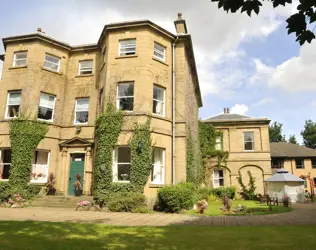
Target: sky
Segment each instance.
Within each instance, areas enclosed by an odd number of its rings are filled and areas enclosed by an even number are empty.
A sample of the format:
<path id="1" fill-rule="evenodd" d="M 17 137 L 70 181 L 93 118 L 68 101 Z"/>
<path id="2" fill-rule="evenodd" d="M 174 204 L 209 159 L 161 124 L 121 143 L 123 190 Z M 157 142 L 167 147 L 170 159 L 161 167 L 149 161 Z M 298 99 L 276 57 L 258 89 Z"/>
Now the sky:
<path id="1" fill-rule="evenodd" d="M 230 108 L 231 112 L 246 115 L 252 117 L 265 117 L 283 124 L 283 132 L 287 137 L 291 134 L 295 134 L 299 142 L 303 142 L 300 133 L 304 126 L 305 120 L 310 119 L 316 121 L 316 70 L 316 41 L 301 47 L 295 40 L 295 35 L 287 35 L 285 19 L 295 12 L 297 3 L 285 7 L 281 6 L 273 10 L 271 3 L 265 1 L 259 15 L 254 15 L 250 18 L 244 13 L 229 14 L 217 8 L 217 4 L 207 0 L 162 0 L 158 1 L 150 0 L 56 0 L 52 1 L 34 0 L 25 1 L 19 0 L 12 1 L 1 0 L 0 29 L 0 38 L 15 35 L 34 33 L 38 27 L 42 28 L 48 35 L 73 45 L 97 42 L 103 27 L 106 23 L 142 19 L 148 19 L 170 31 L 176 33 L 173 22 L 177 17 L 177 13 L 181 11 L 187 24 L 188 30 L 192 37 L 204 107 L 200 109 L 200 117 L 204 119 L 220 114 L 225 107 Z M 4 53 L 2 42 L 0 42 L 0 54 Z M 0 77 L 2 66 L 0 62 Z"/>

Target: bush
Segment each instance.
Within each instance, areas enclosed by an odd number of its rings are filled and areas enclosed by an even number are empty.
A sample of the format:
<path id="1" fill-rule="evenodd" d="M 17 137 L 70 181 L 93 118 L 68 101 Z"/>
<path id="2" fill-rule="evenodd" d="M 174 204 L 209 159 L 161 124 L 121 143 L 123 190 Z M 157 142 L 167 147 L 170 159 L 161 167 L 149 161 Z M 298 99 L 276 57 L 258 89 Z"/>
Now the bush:
<path id="1" fill-rule="evenodd" d="M 193 184 L 189 183 L 182 183 L 172 186 L 166 186 L 158 190 L 157 201 L 156 208 L 161 211 L 165 212 L 178 213 L 182 210 L 185 209 L 187 210 L 192 208 L 195 202 L 197 201 L 198 197 L 196 188 Z"/>
<path id="2" fill-rule="evenodd" d="M 209 195 L 211 191 L 211 189 L 209 188 L 200 188 L 199 190 L 198 188 L 197 195 L 197 201 L 202 200 L 204 199 L 208 201 Z"/>
<path id="3" fill-rule="evenodd" d="M 225 194 L 228 198 L 232 199 L 235 198 L 236 189 L 233 187 L 219 187 L 221 188 L 216 188 L 210 189 L 210 194 L 216 195 L 215 196 L 220 198 L 224 196 Z"/>
<path id="4" fill-rule="evenodd" d="M 107 207 L 110 211 L 115 212 L 131 212 L 136 210 L 137 209 L 141 210 L 142 209 L 146 208 L 146 198 L 142 193 L 130 192 L 116 192 L 118 193 L 113 193 L 109 194 L 107 205 Z"/>
<path id="5" fill-rule="evenodd" d="M 27 198 L 31 198 L 38 195 L 40 192 L 42 188 L 42 186 L 37 184 L 30 184 L 28 185 L 29 197 Z"/>
<path id="6" fill-rule="evenodd" d="M 218 197 L 212 194 L 210 194 L 208 198 L 208 202 L 216 201 L 216 200 Z"/>
<path id="7" fill-rule="evenodd" d="M 0 202 L 3 202 L 8 200 L 9 196 L 8 192 L 7 192 L 9 184 L 8 186 L 8 182 L 3 181 L 1 182 L 0 183 Z"/>

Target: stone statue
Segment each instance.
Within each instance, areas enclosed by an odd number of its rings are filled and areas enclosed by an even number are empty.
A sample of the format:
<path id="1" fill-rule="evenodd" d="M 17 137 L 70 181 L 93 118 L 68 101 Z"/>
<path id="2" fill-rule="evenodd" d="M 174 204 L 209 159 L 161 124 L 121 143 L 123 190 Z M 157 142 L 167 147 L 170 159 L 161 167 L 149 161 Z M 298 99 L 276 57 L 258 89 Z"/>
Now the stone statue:
<path id="1" fill-rule="evenodd" d="M 224 206 L 224 211 L 228 211 L 229 212 L 231 208 L 231 200 L 227 197 L 229 196 L 225 195 L 222 197 L 222 201 Z"/>

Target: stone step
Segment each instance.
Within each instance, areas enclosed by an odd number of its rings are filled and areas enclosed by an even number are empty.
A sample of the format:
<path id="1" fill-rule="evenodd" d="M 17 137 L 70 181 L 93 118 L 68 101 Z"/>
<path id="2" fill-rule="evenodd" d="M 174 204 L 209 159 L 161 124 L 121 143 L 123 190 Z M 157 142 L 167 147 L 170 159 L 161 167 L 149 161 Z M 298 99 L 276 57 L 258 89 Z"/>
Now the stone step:
<path id="1" fill-rule="evenodd" d="M 41 197 L 38 197 L 32 200 L 30 206 L 39 207 L 58 207 L 71 208 L 75 208 L 77 204 L 79 201 L 88 200 L 89 202 L 93 202 L 93 197 L 91 196 L 77 196 L 79 197 L 73 196 L 45 196 Z"/>

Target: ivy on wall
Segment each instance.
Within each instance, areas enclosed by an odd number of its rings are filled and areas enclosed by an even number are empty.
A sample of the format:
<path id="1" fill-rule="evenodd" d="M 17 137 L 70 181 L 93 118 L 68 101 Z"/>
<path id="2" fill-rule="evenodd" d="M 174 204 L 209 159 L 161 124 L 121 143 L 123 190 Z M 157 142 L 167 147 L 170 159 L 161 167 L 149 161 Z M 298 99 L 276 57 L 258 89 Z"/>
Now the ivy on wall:
<path id="1" fill-rule="evenodd" d="M 186 142 L 186 182 L 192 183 L 196 183 L 198 179 L 197 172 L 197 167 L 195 161 L 194 146 L 192 136 L 190 130 L 189 131 Z"/>
<path id="2" fill-rule="evenodd" d="M 202 179 L 204 179 L 205 173 L 205 166 L 207 161 L 213 158 L 217 158 L 217 165 L 219 168 L 223 166 L 223 163 L 226 163 L 229 154 L 227 151 L 219 150 L 216 149 L 216 141 L 218 137 L 221 137 L 221 141 L 223 142 L 223 132 L 221 131 L 216 130 L 216 128 L 208 124 L 199 121 L 199 140 L 200 144 L 201 162 L 202 165 L 201 170 Z"/>
<path id="3" fill-rule="evenodd" d="M 35 120 L 31 120 L 22 115 L 18 118 L 10 121 L 10 135 L 12 155 L 10 172 L 9 185 L 9 193 L 18 193 L 22 194 L 28 191 L 28 184 L 30 180 L 31 169 L 34 151 L 39 143 L 45 136 L 48 130 L 48 124 L 46 123 Z M 26 197 L 29 194 L 25 194 Z"/>

